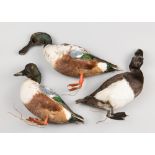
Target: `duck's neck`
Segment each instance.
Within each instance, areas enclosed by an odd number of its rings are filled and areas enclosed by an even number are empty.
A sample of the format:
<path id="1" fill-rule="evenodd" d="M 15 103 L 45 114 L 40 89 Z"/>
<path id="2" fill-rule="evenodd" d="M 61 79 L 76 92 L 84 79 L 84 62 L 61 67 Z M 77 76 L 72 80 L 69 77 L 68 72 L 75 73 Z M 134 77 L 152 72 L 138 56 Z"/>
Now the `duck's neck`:
<path id="1" fill-rule="evenodd" d="M 144 79 L 142 71 L 139 69 L 131 69 L 131 73 L 133 73 L 134 77 L 138 80 L 143 83 L 144 81 Z"/>
<path id="2" fill-rule="evenodd" d="M 30 77 L 30 79 L 40 84 L 41 82 L 41 76 L 33 76 L 35 77 Z"/>

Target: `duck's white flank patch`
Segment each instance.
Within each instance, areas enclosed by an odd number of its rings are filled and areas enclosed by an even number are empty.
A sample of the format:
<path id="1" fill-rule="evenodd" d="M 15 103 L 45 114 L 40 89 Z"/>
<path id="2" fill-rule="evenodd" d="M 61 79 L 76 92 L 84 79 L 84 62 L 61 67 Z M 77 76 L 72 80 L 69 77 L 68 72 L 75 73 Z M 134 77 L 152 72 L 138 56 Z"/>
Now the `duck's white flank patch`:
<path id="1" fill-rule="evenodd" d="M 100 71 L 105 72 L 107 69 L 107 64 L 102 62 L 100 62 L 96 65 L 102 70 Z"/>
<path id="2" fill-rule="evenodd" d="M 66 118 L 68 121 L 71 117 L 71 112 L 70 112 L 64 108 L 65 109 L 63 109 L 66 116 Z"/>
<path id="3" fill-rule="evenodd" d="M 123 79 L 121 80 L 116 82 L 111 84 L 111 85 L 99 92 L 95 95 L 95 98 L 104 102 L 110 101 L 109 102 L 113 107 L 115 109 L 120 108 L 124 106 L 130 102 L 134 99 L 134 93 L 128 82 L 128 81 L 125 80 L 127 79 Z"/>
<path id="4" fill-rule="evenodd" d="M 22 84 L 20 92 L 20 96 L 23 103 L 25 104 L 29 103 L 32 99 L 34 95 L 40 92 L 39 85 L 38 83 L 30 79 L 27 80 Z"/>

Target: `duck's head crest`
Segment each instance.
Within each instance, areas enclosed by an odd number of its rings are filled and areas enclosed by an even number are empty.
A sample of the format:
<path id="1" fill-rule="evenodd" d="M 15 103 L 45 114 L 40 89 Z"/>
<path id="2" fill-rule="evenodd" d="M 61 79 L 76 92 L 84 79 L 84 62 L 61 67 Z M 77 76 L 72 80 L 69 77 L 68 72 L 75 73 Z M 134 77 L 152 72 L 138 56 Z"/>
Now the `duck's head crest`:
<path id="1" fill-rule="evenodd" d="M 22 55 L 26 54 L 31 47 L 35 46 L 44 45 L 45 46 L 49 44 L 52 44 L 52 39 L 50 35 L 46 33 L 42 32 L 39 32 L 32 34 L 29 42 L 26 46 L 19 51 L 19 54 Z"/>
<path id="2" fill-rule="evenodd" d="M 130 70 L 134 69 L 138 69 L 139 70 L 143 64 L 143 58 L 144 60 L 143 55 L 143 51 L 140 49 L 139 49 L 135 52 L 135 56 L 133 57 L 129 66 Z"/>
<path id="3" fill-rule="evenodd" d="M 13 75 L 16 76 L 25 76 L 39 83 L 41 83 L 41 74 L 36 64 L 32 63 L 30 63 L 26 65 L 24 70 L 21 71 Z"/>

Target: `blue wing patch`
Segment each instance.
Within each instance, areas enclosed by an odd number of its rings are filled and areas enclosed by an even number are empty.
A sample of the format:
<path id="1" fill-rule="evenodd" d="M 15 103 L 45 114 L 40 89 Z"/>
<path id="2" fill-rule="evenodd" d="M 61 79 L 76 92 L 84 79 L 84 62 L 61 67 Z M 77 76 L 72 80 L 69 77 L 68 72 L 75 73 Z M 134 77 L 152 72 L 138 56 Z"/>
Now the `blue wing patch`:
<path id="1" fill-rule="evenodd" d="M 73 58 L 81 58 L 82 57 L 84 53 L 81 51 L 77 50 L 73 50 L 70 52 L 70 56 Z"/>
<path id="2" fill-rule="evenodd" d="M 68 107 L 68 106 L 57 93 L 53 91 L 53 90 L 42 85 L 40 85 L 40 90 L 46 95 L 50 98 L 53 99 L 59 103 L 65 108 L 71 112 L 73 111 Z"/>
<path id="3" fill-rule="evenodd" d="M 40 85 L 40 89 L 43 93 L 51 98 L 58 96 L 60 96 L 58 94 L 51 89 L 46 87 L 42 85 Z"/>

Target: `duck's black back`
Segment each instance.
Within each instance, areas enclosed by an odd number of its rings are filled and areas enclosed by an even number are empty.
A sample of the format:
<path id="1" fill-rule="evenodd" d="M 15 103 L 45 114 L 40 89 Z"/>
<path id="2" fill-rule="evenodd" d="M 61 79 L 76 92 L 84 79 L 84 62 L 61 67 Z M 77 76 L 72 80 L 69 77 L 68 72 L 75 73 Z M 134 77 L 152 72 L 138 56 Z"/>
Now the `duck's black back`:
<path id="1" fill-rule="evenodd" d="M 133 89 L 135 96 L 135 97 L 142 91 L 144 79 L 143 74 L 141 71 L 142 70 L 139 70 L 135 71 L 127 72 L 119 74 L 118 74 L 112 77 L 103 83 L 98 89 L 93 92 L 90 96 L 94 96 L 100 91 L 107 88 L 107 87 L 116 82 L 121 80 L 126 79 L 129 83 L 130 87 Z"/>
<path id="2" fill-rule="evenodd" d="M 134 92 L 135 96 L 135 97 L 139 95 L 142 90 L 143 86 L 144 80 L 143 74 L 141 70 L 133 70 L 133 71 L 125 73 L 124 75 L 125 79 L 129 82 L 129 84 Z"/>

